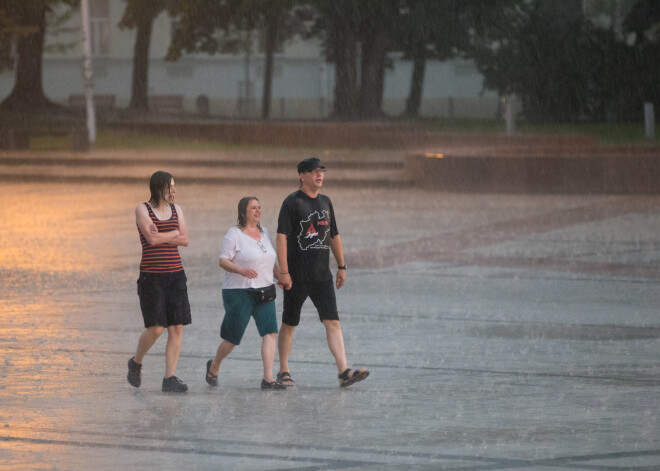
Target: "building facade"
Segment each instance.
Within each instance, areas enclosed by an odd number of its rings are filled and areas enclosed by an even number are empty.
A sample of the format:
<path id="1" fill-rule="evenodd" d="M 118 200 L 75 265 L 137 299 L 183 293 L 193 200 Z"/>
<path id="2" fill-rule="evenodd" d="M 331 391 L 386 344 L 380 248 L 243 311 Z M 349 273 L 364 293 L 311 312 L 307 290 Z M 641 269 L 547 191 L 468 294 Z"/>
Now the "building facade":
<path id="1" fill-rule="evenodd" d="M 224 54 L 212 55 L 200 54 L 186 55 L 174 62 L 164 60 L 177 22 L 163 12 L 154 22 L 150 49 L 149 80 L 150 109 L 171 113 L 182 112 L 228 118 L 256 118 L 260 113 L 263 87 L 264 55 L 259 52 L 230 55 Z M 319 41 L 295 39 L 290 41 L 276 54 L 272 87 L 271 119 L 321 119 L 329 116 L 333 110 L 334 64 L 326 62 Z M 135 31 L 117 28 L 127 3 L 123 0 L 90 0 L 90 36 L 93 56 L 94 86 L 98 107 L 125 108 L 130 100 Z M 500 100 L 496 93 L 482 89 L 483 79 L 472 62 L 463 58 L 441 62 L 433 60 L 427 63 L 420 114 L 425 117 L 495 119 L 500 117 Z M 43 84 L 46 95 L 53 101 L 74 106 L 81 106 L 84 85 L 80 19 L 79 11 L 72 14 L 62 27 L 50 27 L 61 12 L 54 12 L 50 19 L 43 62 Z M 390 57 L 393 67 L 386 72 L 383 105 L 385 115 L 398 116 L 404 111 L 412 74 L 412 63 L 394 52 Z M 0 72 L 0 99 L 10 94 L 14 81 L 14 70 Z M 69 48 L 55 47 L 69 43 Z"/>

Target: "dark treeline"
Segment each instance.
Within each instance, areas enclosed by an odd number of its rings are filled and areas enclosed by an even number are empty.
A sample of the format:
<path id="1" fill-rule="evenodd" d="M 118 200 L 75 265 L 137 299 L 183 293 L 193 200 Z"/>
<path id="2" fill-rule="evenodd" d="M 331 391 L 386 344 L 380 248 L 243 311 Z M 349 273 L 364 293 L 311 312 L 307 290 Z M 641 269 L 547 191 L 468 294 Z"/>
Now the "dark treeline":
<path id="1" fill-rule="evenodd" d="M 413 63 L 405 116 L 412 118 L 419 116 L 427 61 L 461 57 L 473 59 L 485 79 L 485 87 L 505 96 L 515 95 L 522 101 L 524 117 L 529 120 L 559 122 L 638 119 L 643 102 L 660 103 L 660 51 L 657 32 L 660 21 L 660 2 L 653 0 L 621 0 L 626 15 L 619 28 L 599 26 L 569 0 L 310 0 L 125 0 L 125 12 L 118 27 L 136 30 L 130 110 L 147 111 L 148 55 L 153 19 L 164 13 L 178 19 L 178 27 L 169 46 L 168 59 L 174 61 L 186 53 L 240 53 L 255 49 L 257 41 L 264 53 L 264 78 L 261 114 L 265 120 L 269 117 L 275 52 L 292 37 L 321 39 L 326 59 L 335 65 L 334 119 L 381 119 L 385 72 L 390 65 L 388 53 L 398 52 Z M 79 9 L 79 0 L 0 0 L 0 69 L 10 67 L 16 70 L 15 88 L 0 105 L 0 110 L 25 113 L 58 109 L 43 93 L 41 66 L 48 12 Z"/>

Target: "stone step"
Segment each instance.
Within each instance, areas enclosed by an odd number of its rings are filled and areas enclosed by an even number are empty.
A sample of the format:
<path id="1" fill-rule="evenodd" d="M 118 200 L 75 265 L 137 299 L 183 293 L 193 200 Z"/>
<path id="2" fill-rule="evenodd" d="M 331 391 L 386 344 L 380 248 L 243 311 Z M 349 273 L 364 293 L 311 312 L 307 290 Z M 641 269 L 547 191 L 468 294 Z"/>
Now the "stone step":
<path id="1" fill-rule="evenodd" d="M 178 183 L 205 183 L 216 184 L 295 185 L 297 181 L 296 165 L 301 157 L 279 151 L 271 152 L 244 151 L 233 153 L 149 152 L 130 151 L 108 152 L 104 151 L 80 154 L 49 152 L 9 153 L 0 153 L 0 178 L 4 181 L 63 182 L 92 182 L 145 183 L 154 171 L 161 169 L 172 173 Z M 357 156 L 336 154 L 323 159 L 327 166 L 326 185 L 333 187 L 372 187 L 411 186 L 411 180 L 406 176 L 401 155 L 398 161 L 391 157 L 380 160 L 369 155 Z"/>
<path id="2" fill-rule="evenodd" d="M 128 167 L 144 165 L 150 163 L 164 165 L 180 165 L 200 167 L 233 167 L 252 168 L 256 167 L 271 168 L 295 169 L 298 162 L 310 155 L 319 155 L 313 152 L 306 154 L 286 152 L 279 150 L 255 150 L 231 152 L 211 152 L 137 151 L 97 151 L 86 153 L 54 152 L 28 152 L 12 151 L 0 152 L 0 164 L 16 166 L 35 165 L 90 166 L 119 166 Z M 389 154 L 366 152 L 353 153 L 343 152 L 328 152 L 320 157 L 326 167 L 341 169 L 364 169 L 399 170 L 404 167 L 404 154 L 399 152 Z"/>

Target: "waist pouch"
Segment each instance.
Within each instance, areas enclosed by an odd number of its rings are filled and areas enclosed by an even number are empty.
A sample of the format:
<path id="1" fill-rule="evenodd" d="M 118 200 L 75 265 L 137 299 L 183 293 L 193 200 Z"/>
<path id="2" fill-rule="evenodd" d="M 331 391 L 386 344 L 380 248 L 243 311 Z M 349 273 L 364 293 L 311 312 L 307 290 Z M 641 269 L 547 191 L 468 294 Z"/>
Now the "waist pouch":
<path id="1" fill-rule="evenodd" d="M 250 295 L 254 298 L 254 300 L 260 304 L 264 304 L 274 300 L 276 297 L 276 289 L 274 284 L 269 286 L 261 288 L 249 288 L 248 291 Z"/>

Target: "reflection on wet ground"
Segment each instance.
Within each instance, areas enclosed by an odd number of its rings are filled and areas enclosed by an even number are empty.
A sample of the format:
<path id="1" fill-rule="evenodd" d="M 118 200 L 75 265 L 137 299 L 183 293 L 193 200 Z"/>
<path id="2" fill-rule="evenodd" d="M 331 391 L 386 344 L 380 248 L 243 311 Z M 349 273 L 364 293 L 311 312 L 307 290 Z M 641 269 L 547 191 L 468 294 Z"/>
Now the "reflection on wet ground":
<path id="1" fill-rule="evenodd" d="M 148 198 L 146 185 L 78 185 L 5 183 L 2 205 L 6 215 L 0 258 L 0 469 L 404 469 L 652 469 L 660 467 L 660 351 L 659 290 L 656 269 L 660 244 L 660 198 L 463 195 L 406 190 L 344 190 L 331 192 L 349 265 L 348 284 L 337 295 L 350 362 L 371 369 L 370 379 L 348 390 L 340 389 L 321 326 L 310 303 L 304 307 L 291 362 L 297 388 L 277 395 L 260 391 L 260 340 L 252 323 L 243 341 L 223 365 L 217 390 L 203 381 L 204 365 L 217 346 L 222 313 L 217 255 L 222 235 L 235 221 L 236 203 L 244 194 L 257 194 L 264 209 L 263 224 L 274 234 L 280 201 L 296 188 L 178 185 L 177 202 L 182 205 L 191 233 L 191 247 L 181 248 L 193 310 L 193 324 L 186 328 L 178 373 L 191 387 L 184 397 L 159 392 L 164 365 L 164 337 L 145 359 L 143 386 L 136 391 L 125 382 L 125 366 L 142 329 L 135 287 L 140 250 L 134 219 L 134 206 Z"/>

